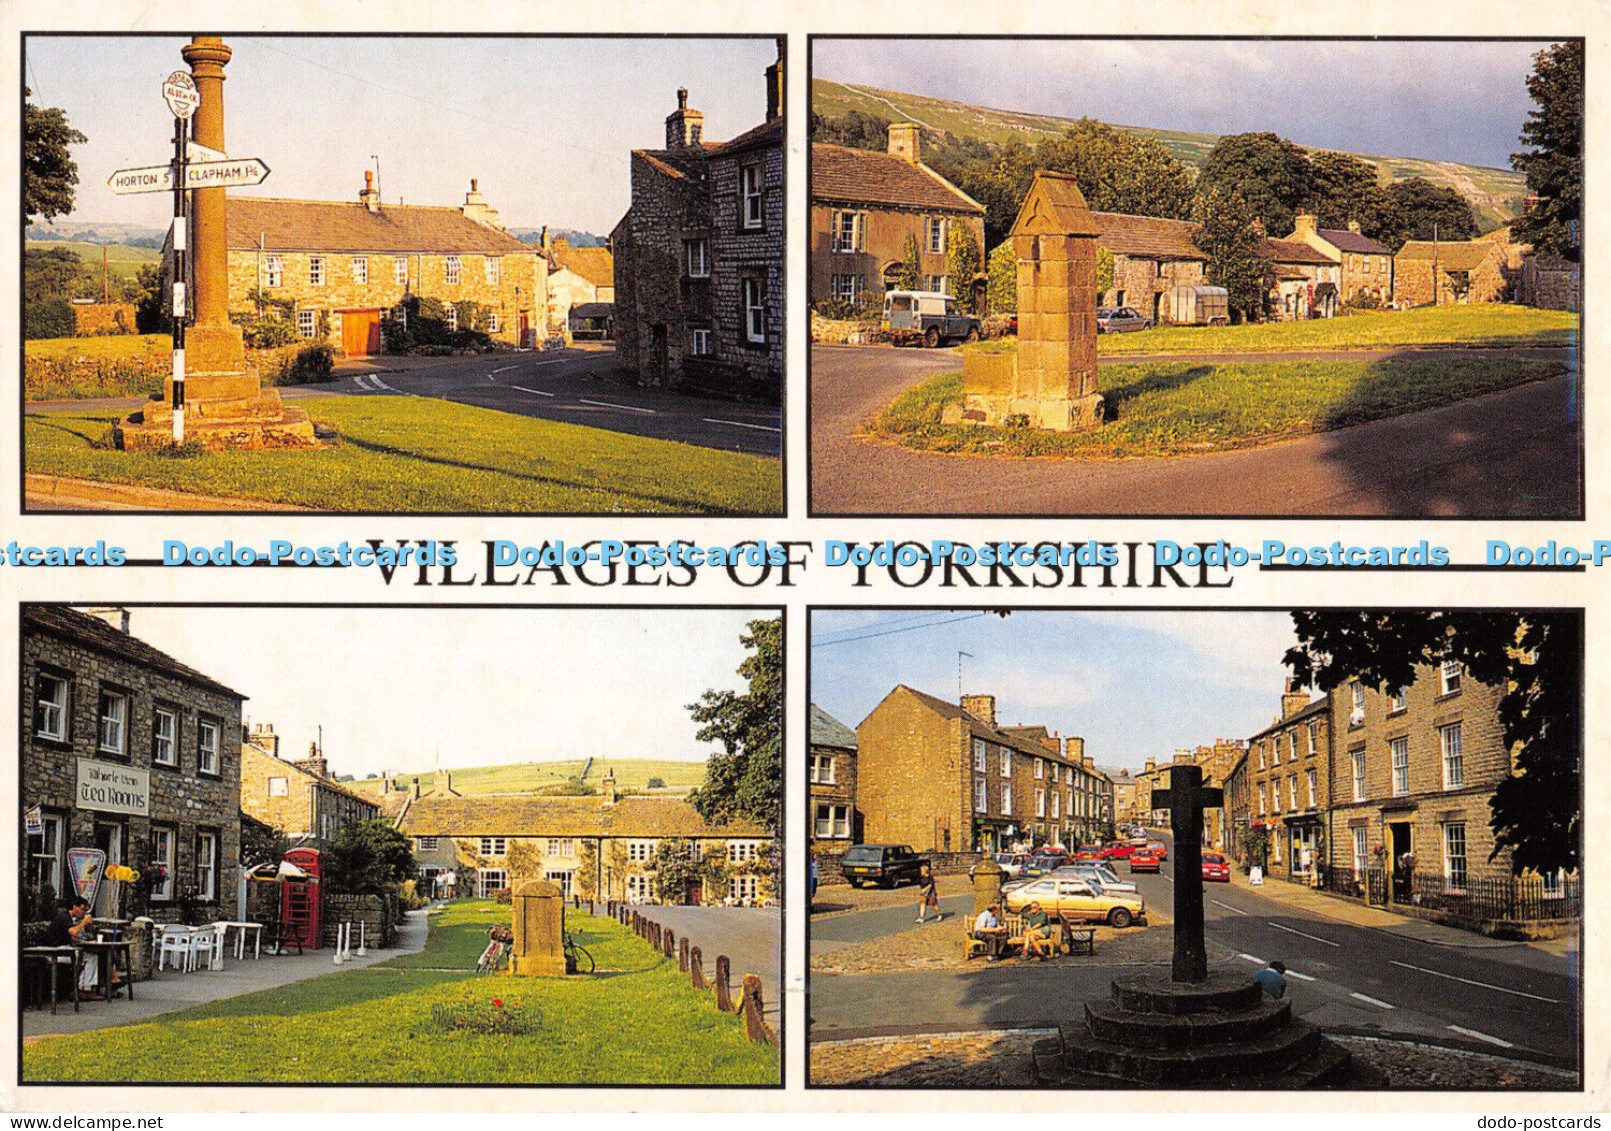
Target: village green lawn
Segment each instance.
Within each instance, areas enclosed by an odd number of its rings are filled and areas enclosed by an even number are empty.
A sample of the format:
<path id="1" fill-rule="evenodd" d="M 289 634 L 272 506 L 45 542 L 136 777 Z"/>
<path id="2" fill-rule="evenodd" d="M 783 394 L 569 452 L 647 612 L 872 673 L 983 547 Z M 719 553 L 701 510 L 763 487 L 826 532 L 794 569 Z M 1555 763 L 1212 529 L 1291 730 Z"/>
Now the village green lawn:
<path id="1" fill-rule="evenodd" d="M 35 1041 L 23 1048 L 23 1082 L 620 1084 L 775 1084 L 780 1076 L 777 1049 L 747 1042 L 740 1019 L 717 1011 L 712 993 L 694 990 L 675 965 L 612 920 L 567 912 L 567 927 L 597 960 L 598 974 L 560 979 L 474 974 L 491 923 L 508 920 L 509 910 L 488 901 L 464 901 L 431 917 L 431 934 L 425 952 L 166 1015 L 157 1021 Z M 494 998 L 536 1009 L 543 1020 L 539 1033 L 516 1037 L 438 1030 L 430 1005 L 467 999 L 485 1003 Z"/>
<path id="2" fill-rule="evenodd" d="M 1162 326 L 1146 331 L 1098 335 L 1100 354 L 1147 353 L 1193 353 L 1355 349 L 1441 345 L 1478 346 L 1573 345 L 1577 338 L 1580 316 L 1571 312 L 1542 310 L 1506 304 L 1480 304 L 1362 313 L 1328 319 L 1259 323 L 1210 328 Z"/>
<path id="3" fill-rule="evenodd" d="M 780 461 L 509 414 L 423 397 L 333 397 L 302 400 L 313 419 L 334 429 L 338 438 L 321 450 L 201 453 L 184 457 L 148 452 L 126 453 L 104 446 L 117 412 L 29 411 L 25 419 L 26 471 L 341 511 L 431 512 L 780 514 L 783 507 Z"/>
<path id="4" fill-rule="evenodd" d="M 941 374 L 903 393 L 867 425 L 864 434 L 921 450 L 1013 456 L 1050 456 L 1097 459 L 1193 454 L 1247 447 L 1407 413 L 1551 377 L 1567 370 L 1562 363 L 1446 353 L 1408 353 L 1370 360 L 1335 362 L 1299 361 L 1272 364 L 1171 362 L 1129 365 L 1107 363 L 1098 368 L 1098 384 L 1107 401 L 1108 423 L 1094 431 L 1070 434 L 1031 429 L 940 424 L 945 406 L 963 404 L 961 373 Z"/>

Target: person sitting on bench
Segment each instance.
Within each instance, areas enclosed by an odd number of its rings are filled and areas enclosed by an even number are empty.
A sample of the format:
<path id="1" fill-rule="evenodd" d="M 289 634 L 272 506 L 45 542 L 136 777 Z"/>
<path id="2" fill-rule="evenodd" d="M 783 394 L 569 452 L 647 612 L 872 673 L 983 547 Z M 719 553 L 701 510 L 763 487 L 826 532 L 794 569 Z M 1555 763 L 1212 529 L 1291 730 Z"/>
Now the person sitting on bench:
<path id="1" fill-rule="evenodd" d="M 1033 956 L 1042 960 L 1051 956 L 1053 948 L 1051 940 L 1048 934 L 1050 920 L 1038 902 L 1031 902 L 1025 909 L 1022 915 L 1024 930 L 1022 952 L 1025 957 Z"/>

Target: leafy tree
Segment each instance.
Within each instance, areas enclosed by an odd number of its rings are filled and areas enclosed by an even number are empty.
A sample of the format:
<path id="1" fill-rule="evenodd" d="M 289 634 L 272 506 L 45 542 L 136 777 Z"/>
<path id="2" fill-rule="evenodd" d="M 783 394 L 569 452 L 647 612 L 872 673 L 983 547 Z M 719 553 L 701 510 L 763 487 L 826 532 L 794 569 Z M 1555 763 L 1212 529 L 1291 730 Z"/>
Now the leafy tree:
<path id="1" fill-rule="evenodd" d="M 829 117 L 813 112 L 810 118 L 810 136 L 812 141 L 868 150 L 887 151 L 889 119 L 852 110 L 839 117 Z"/>
<path id="2" fill-rule="evenodd" d="M 1350 222 L 1358 222 L 1362 229 L 1372 221 L 1380 207 L 1382 191 L 1376 166 L 1349 155 L 1333 152 L 1318 152 L 1311 159 L 1314 189 L 1311 205 L 1319 228 L 1345 230 Z"/>
<path id="3" fill-rule="evenodd" d="M 49 299 L 69 300 L 78 297 L 84 297 L 94 280 L 93 272 L 72 249 L 63 247 L 24 249 L 24 302 L 34 303 Z"/>
<path id="4" fill-rule="evenodd" d="M 1453 187 L 1435 185 L 1423 178 L 1415 177 L 1392 183 L 1383 190 L 1375 217 L 1365 234 L 1382 243 L 1395 253 L 1408 241 L 1437 239 L 1444 242 L 1467 240 L 1479 235 L 1478 227 L 1468 202 Z"/>
<path id="5" fill-rule="evenodd" d="M 1016 253 L 1010 240 L 1002 242 L 989 256 L 988 267 L 987 307 L 991 315 L 1017 311 L 1017 268 Z"/>
<path id="6" fill-rule="evenodd" d="M 1061 137 L 1048 139 L 1034 149 L 1035 167 L 1072 175 L 1091 210 L 1183 220 L 1189 216 L 1193 195 L 1193 175 L 1157 140 L 1131 134 L 1086 117 L 1074 124 Z"/>
<path id="7" fill-rule="evenodd" d="M 944 173 L 953 184 L 985 208 L 985 241 L 987 246 L 999 245 L 1007 236 L 1032 182 L 1036 166 L 1033 152 L 1019 140 L 1013 139 L 1004 145 L 993 157 L 968 161 Z"/>
<path id="8" fill-rule="evenodd" d="M 1536 250 L 1576 261 L 1581 260 L 1582 160 L 1584 61 L 1582 40 L 1559 43 L 1534 55 L 1534 69 L 1527 79 L 1527 91 L 1536 105 L 1524 123 L 1519 140 L 1533 148 L 1511 155 L 1512 167 L 1524 173 L 1529 188 L 1538 201 L 1514 226 L 1516 238 L 1532 243 Z"/>
<path id="9" fill-rule="evenodd" d="M 782 713 L 783 667 L 781 618 L 749 621 L 748 632 L 739 639 L 750 652 L 737 671 L 748 682 L 745 692 L 707 690 L 699 702 L 688 706 L 694 720 L 702 725 L 697 734 L 699 741 L 720 743 L 722 750 L 709 758 L 704 783 L 689 795 L 688 801 L 702 817 L 718 826 L 735 820 L 753 822 L 780 836 L 782 787 Z"/>
<path id="10" fill-rule="evenodd" d="M 242 811 L 240 817 L 240 858 L 243 869 L 250 870 L 262 864 L 276 863 L 283 858 L 291 844 L 281 830 L 270 824 L 258 820 Z"/>
<path id="11" fill-rule="evenodd" d="M 1329 690 L 1354 677 L 1385 690 L 1410 686 L 1419 666 L 1457 660 L 1472 679 L 1505 689 L 1498 712 L 1505 740 L 1514 753 L 1514 772 L 1499 783 L 1490 802 L 1496 849 L 1489 859 L 1510 848 L 1513 872 L 1573 870 L 1581 865 L 1581 708 L 1583 689 L 1583 622 L 1581 612 L 1490 610 L 1449 612 L 1367 611 L 1294 612 L 1293 619 L 1300 644 L 1288 651 L 1284 661 L 1301 684 Z"/>
<path id="12" fill-rule="evenodd" d="M 1197 182 L 1198 192 L 1240 193 L 1254 217 L 1262 221 L 1269 235 L 1279 237 L 1293 231 L 1295 213 L 1309 203 L 1315 194 L 1314 169 L 1304 151 L 1293 143 L 1270 132 L 1256 132 L 1222 137 L 1202 163 Z"/>
<path id="13" fill-rule="evenodd" d="M 902 259 L 897 268 L 894 279 L 894 289 L 905 290 L 920 290 L 923 282 L 923 274 L 921 264 L 921 253 L 916 234 L 908 234 L 903 249 Z"/>
<path id="14" fill-rule="evenodd" d="M 665 904 L 680 904 L 686 901 L 689 889 L 702 883 L 708 871 L 707 862 L 697 857 L 694 851 L 694 841 L 676 838 L 661 840 L 656 845 L 653 866 L 653 888 L 656 899 Z"/>
<path id="15" fill-rule="evenodd" d="M 948 224 L 947 241 L 947 271 L 951 295 L 966 307 L 971 307 L 975 280 L 980 273 L 981 267 L 980 247 L 970 225 L 954 220 Z"/>
<path id="16" fill-rule="evenodd" d="M 78 176 L 77 166 L 69 152 L 69 146 L 86 142 L 86 136 L 69 125 L 64 111 L 59 108 L 42 108 L 29 101 L 31 90 L 25 86 L 23 165 L 23 217 L 26 222 L 37 216 L 47 220 L 72 212 Z"/>
<path id="17" fill-rule="evenodd" d="M 1226 288 L 1230 307 L 1244 320 L 1257 320 L 1262 312 L 1266 287 L 1267 262 L 1259 252 L 1261 241 L 1254 228 L 1252 209 L 1239 192 L 1211 189 L 1199 194 L 1194 212 L 1195 228 L 1192 235 L 1194 245 L 1207 256 L 1206 271 L 1208 283 Z"/>
<path id="18" fill-rule="evenodd" d="M 76 321 L 70 304 L 63 299 L 53 298 L 24 305 L 24 337 L 29 340 L 71 337 L 76 334 Z"/>
<path id="19" fill-rule="evenodd" d="M 391 886 L 416 877 L 418 869 L 409 839 L 383 819 L 345 824 L 330 844 L 325 857 L 326 881 L 333 891 L 349 894 L 375 894 L 389 890 Z"/>
<path id="20" fill-rule="evenodd" d="M 650 789 L 657 789 L 666 787 L 664 779 L 658 776 L 652 776 L 645 782 L 645 788 Z"/>
<path id="21" fill-rule="evenodd" d="M 1096 289 L 1099 296 L 1112 288 L 1114 276 L 1114 260 L 1112 252 L 1098 243 L 1097 250 L 1097 256 Z"/>

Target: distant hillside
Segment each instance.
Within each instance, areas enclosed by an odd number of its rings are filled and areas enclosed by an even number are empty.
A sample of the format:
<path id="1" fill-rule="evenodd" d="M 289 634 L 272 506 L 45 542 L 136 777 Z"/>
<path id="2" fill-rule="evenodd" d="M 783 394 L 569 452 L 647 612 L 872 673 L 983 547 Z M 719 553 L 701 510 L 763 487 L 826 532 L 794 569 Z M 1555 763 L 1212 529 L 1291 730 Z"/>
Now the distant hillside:
<path id="1" fill-rule="evenodd" d="M 103 244 L 75 241 L 50 240 L 40 241 L 30 238 L 25 241 L 26 250 L 65 248 L 75 253 L 99 281 L 104 251 L 109 274 L 113 280 L 133 278 L 143 264 L 159 262 L 161 255 L 158 249 L 114 243 Z"/>
<path id="2" fill-rule="evenodd" d="M 93 244 L 132 244 L 161 248 L 167 230 L 139 224 L 58 220 L 51 223 L 31 223 L 26 227 L 25 240 L 42 242 L 71 241 Z"/>
<path id="3" fill-rule="evenodd" d="M 853 110 L 883 118 L 916 122 L 930 130 L 948 132 L 960 138 L 978 139 L 996 148 L 1014 138 L 1032 146 L 1045 138 L 1062 134 L 1076 119 L 986 108 L 879 88 L 813 79 L 812 112 L 833 118 Z M 1378 165 L 1387 181 L 1423 177 L 1434 184 L 1451 186 L 1471 203 L 1480 228 L 1487 231 L 1517 218 L 1528 190 L 1520 172 L 1425 159 L 1355 153 L 1351 155 Z M 1197 168 L 1220 138 L 1216 135 L 1110 123 L 1117 129 L 1159 141 L 1179 162 Z"/>
<path id="4" fill-rule="evenodd" d="M 583 231 L 570 229 L 550 228 L 548 233 L 555 241 L 563 237 L 571 247 L 606 247 L 609 241 L 606 237 Z M 513 227 L 508 229 L 509 233 L 522 242 L 530 244 L 540 244 L 542 228 L 517 228 Z"/>
<path id="5" fill-rule="evenodd" d="M 705 762 L 634 759 L 609 760 L 595 758 L 570 761 L 533 763 L 454 769 L 450 771 L 453 789 L 460 794 L 507 794 L 538 793 L 551 786 L 561 785 L 580 774 L 587 767 L 586 785 L 598 789 L 607 769 L 613 771 L 618 788 L 645 790 L 651 777 L 663 779 L 666 793 L 681 794 L 704 783 Z M 429 792 L 437 785 L 435 772 L 393 772 L 392 779 L 406 788 L 418 777 L 422 792 Z M 348 787 L 367 796 L 380 796 L 381 778 L 352 781 Z"/>

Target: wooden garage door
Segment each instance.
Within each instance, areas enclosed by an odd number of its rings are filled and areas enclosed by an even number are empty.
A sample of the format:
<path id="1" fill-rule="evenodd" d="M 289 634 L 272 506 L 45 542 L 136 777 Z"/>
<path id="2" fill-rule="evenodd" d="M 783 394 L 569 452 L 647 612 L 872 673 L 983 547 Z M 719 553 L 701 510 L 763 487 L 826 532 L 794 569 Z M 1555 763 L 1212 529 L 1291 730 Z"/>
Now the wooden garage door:
<path id="1" fill-rule="evenodd" d="M 347 356 L 364 356 L 377 353 L 381 351 L 380 328 L 381 311 L 377 310 L 342 311 L 342 347 Z"/>

